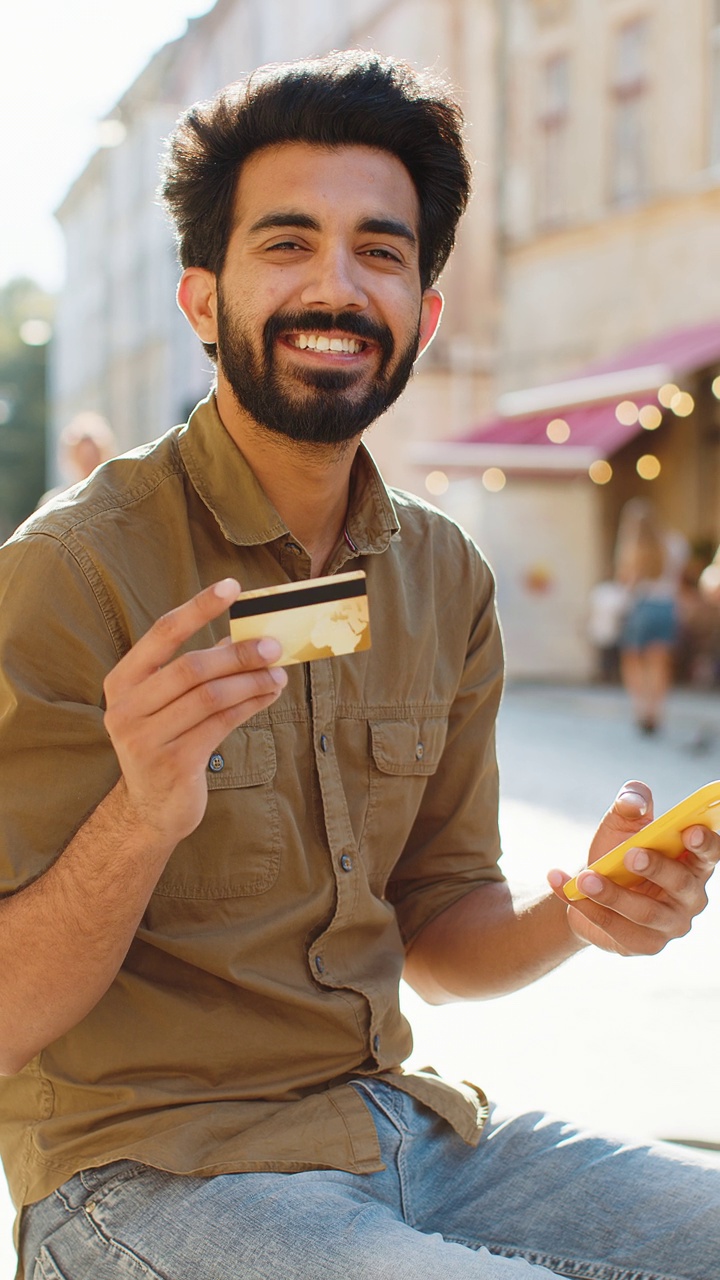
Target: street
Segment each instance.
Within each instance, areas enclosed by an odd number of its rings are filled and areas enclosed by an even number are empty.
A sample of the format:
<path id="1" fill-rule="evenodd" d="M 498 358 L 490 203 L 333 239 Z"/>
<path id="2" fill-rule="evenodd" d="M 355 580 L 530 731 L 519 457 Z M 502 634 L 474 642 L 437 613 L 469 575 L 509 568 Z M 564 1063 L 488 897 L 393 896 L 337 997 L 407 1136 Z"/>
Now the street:
<path id="1" fill-rule="evenodd" d="M 478 1082 L 488 1094 L 515 1108 L 548 1110 L 591 1126 L 642 1137 L 720 1144 L 720 1107 L 717 1082 L 720 1059 L 720 883 L 711 886 L 710 905 L 688 937 L 672 944 L 656 958 L 628 960 L 588 950 L 535 985 L 512 996 L 481 1004 L 428 1008 L 408 989 L 403 990 L 403 1006 L 414 1027 L 416 1045 L 409 1065 L 432 1065 L 445 1076 Z M 505 850 L 504 866 L 508 879 L 541 885 L 546 871 L 556 865 L 572 873 L 582 865 L 594 827 L 624 780 L 635 777 L 651 784 L 659 813 L 720 774 L 720 697 L 715 693 L 680 690 L 672 695 L 666 730 L 654 738 L 640 738 L 630 722 L 623 694 L 618 689 L 517 686 L 508 688 L 500 715 L 498 748 L 502 783 L 501 825 Z M 13 1280 L 15 1259 L 10 1240 L 12 1211 L 6 1196 L 0 1201 L 0 1280 Z"/>

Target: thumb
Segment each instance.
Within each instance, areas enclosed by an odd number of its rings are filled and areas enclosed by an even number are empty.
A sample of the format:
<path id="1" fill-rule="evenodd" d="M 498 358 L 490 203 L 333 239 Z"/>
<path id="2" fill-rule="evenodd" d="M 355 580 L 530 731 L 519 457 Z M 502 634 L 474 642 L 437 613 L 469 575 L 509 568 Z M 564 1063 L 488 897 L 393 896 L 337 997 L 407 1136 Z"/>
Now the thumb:
<path id="1" fill-rule="evenodd" d="M 631 780 L 624 783 L 611 806 L 606 812 L 601 821 L 590 848 L 589 862 L 593 862 L 611 848 L 643 829 L 653 819 L 653 804 L 652 793 L 647 784 L 637 780 Z"/>

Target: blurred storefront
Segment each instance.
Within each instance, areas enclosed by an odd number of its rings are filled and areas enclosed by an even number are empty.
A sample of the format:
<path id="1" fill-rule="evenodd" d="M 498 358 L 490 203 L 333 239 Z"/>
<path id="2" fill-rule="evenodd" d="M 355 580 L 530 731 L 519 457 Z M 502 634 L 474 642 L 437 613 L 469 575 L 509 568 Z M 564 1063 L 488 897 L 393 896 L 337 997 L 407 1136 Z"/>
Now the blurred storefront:
<path id="1" fill-rule="evenodd" d="M 612 574 L 612 555 L 620 511 L 629 498 L 650 493 L 663 521 L 709 555 L 720 540 L 720 321 L 668 333 L 638 344 L 607 360 L 596 363 L 564 382 L 504 394 L 499 401 L 500 414 L 456 441 L 416 446 L 415 463 L 426 472 L 426 488 L 435 489 L 445 509 L 473 532 L 495 567 L 512 673 L 518 676 L 587 679 L 593 674 L 594 656 L 588 640 L 588 602 L 593 585 Z"/>

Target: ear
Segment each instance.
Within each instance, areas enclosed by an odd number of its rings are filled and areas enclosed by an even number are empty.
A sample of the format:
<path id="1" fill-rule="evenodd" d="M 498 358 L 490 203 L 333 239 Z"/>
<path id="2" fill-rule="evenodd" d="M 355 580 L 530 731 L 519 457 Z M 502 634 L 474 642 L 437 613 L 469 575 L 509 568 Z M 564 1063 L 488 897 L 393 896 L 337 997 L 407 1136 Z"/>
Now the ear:
<path id="1" fill-rule="evenodd" d="M 207 269 L 196 267 L 190 267 L 183 272 L 177 290 L 177 303 L 195 332 L 203 343 L 217 343 L 217 283 L 215 274 Z"/>
<path id="2" fill-rule="evenodd" d="M 419 331 L 420 339 L 418 351 L 418 357 L 425 351 L 433 339 L 438 329 L 444 306 L 444 299 L 440 291 L 434 288 L 430 288 L 424 291 L 422 299 Z"/>

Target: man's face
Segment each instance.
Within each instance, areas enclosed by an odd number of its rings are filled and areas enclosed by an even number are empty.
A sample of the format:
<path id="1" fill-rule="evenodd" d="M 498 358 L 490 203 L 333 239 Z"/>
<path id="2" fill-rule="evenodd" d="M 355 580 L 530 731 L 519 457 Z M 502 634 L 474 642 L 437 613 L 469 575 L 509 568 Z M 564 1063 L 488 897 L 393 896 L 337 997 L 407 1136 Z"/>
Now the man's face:
<path id="1" fill-rule="evenodd" d="M 235 199 L 235 221 L 223 270 L 217 283 L 216 316 L 219 396 L 229 392 L 241 411 L 266 428 L 297 440 L 336 445 L 356 437 L 397 398 L 408 380 L 419 349 L 432 336 L 441 304 L 435 291 L 421 292 L 418 264 L 418 200 L 410 176 L 394 155 L 364 147 L 325 148 L 290 142 L 252 155 L 242 168 Z"/>

